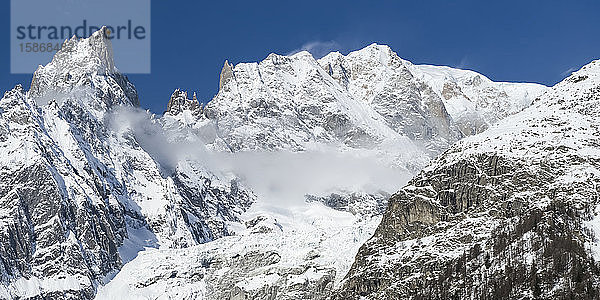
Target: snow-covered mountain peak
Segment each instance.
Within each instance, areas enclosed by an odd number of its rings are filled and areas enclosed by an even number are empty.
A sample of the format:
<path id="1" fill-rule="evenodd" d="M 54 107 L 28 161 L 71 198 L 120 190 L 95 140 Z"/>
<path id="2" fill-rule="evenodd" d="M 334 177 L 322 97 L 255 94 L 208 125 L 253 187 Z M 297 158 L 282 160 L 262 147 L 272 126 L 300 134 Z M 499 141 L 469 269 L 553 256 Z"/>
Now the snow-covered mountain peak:
<path id="1" fill-rule="evenodd" d="M 397 69 L 403 67 L 403 62 L 396 52 L 393 51 L 389 46 L 374 43 L 364 48 L 351 52 L 346 56 L 348 60 L 359 61 L 372 65 L 372 67 L 385 68 Z"/>
<path id="2" fill-rule="evenodd" d="M 387 45 L 375 43 L 373 43 L 361 49 L 350 52 L 349 55 L 364 56 L 377 56 L 384 57 L 397 56 L 397 54 Z"/>
<path id="3" fill-rule="evenodd" d="M 573 86 L 574 83 L 577 86 L 591 86 L 600 84 L 600 60 L 594 60 L 589 63 L 585 65 L 580 69 L 574 72 L 568 77 L 559 83 L 557 86 L 562 87 L 569 86 Z"/>
<path id="4" fill-rule="evenodd" d="M 341 52 L 337 51 L 334 51 L 327 54 L 318 60 L 321 61 L 327 61 L 336 60 L 344 56 Z"/>
<path id="5" fill-rule="evenodd" d="M 139 105 L 137 94 L 132 84 L 117 69 L 114 64 L 112 45 L 106 27 L 103 27 L 88 38 L 80 38 L 74 37 L 65 41 L 62 47 L 54 56 L 51 62 L 44 66 L 38 67 L 34 74 L 31 85 L 30 94 L 38 104 L 44 105 L 53 99 L 60 103 L 75 93 L 95 95 L 98 101 L 94 103 L 86 103 L 93 108 L 103 110 L 115 104 L 122 105 Z"/>
<path id="6" fill-rule="evenodd" d="M 292 57 L 302 59 L 315 60 L 315 59 L 311 53 L 305 50 L 301 51 L 291 55 L 289 56 Z"/>
<path id="7" fill-rule="evenodd" d="M 508 115 L 513 114 L 528 106 L 534 99 L 548 88 L 540 84 L 496 82 L 477 72 L 443 66 L 423 65 L 416 65 L 399 57 L 391 48 L 385 45 L 372 44 L 364 48 L 353 52 L 345 56 L 339 53 L 331 53 L 319 60 L 319 64 L 336 80 L 358 98 L 369 103 L 381 102 L 385 98 L 403 99 L 420 97 L 441 99 L 446 110 L 463 135 L 471 135 L 482 131 L 492 124 Z M 387 105 L 386 109 L 381 111 L 384 115 L 390 112 Z M 392 96 L 396 92 L 400 93 Z"/>
<path id="8" fill-rule="evenodd" d="M 265 60 L 259 62 L 260 65 L 265 67 L 272 68 L 276 71 L 281 71 L 288 76 L 292 76 L 301 79 L 300 77 L 306 75 L 310 72 L 320 69 L 320 68 L 315 58 L 307 51 L 301 51 L 291 55 L 281 55 L 273 53 L 269 54 Z"/>
<path id="9" fill-rule="evenodd" d="M 237 150 L 261 148 L 274 149 L 301 149 L 315 141 L 353 144 L 364 137 L 366 141 L 384 135 L 382 131 L 385 127 L 380 117 L 378 121 L 366 116 L 375 114 L 365 103 L 354 101 L 344 88 L 336 84 L 335 80 L 323 69 L 309 52 L 302 52 L 289 56 L 271 54 L 263 61 L 255 63 L 240 63 L 234 66 L 226 63 L 221 73 L 219 93 L 207 106 L 204 112 L 205 119 L 200 122 L 212 124 L 220 131 L 219 135 L 227 140 L 228 148 Z"/>
<path id="10" fill-rule="evenodd" d="M 414 65 L 402 59 L 388 45 L 373 44 L 344 56 L 339 52 L 333 52 L 317 60 L 307 51 L 286 56 L 273 53 L 260 62 L 231 64 L 226 60 L 220 75 L 219 92 L 207 105 L 197 123 L 187 116 L 184 123 L 199 128 L 214 127 L 216 140 L 223 139 L 228 149 L 301 149 L 315 141 L 341 143 L 348 145 L 363 145 L 382 142 L 382 137 L 403 136 L 427 148 L 433 156 L 463 136 L 480 132 L 496 121 L 527 106 L 543 86 L 528 84 L 496 83 L 475 72 L 443 67 Z M 212 145 L 213 137 L 206 142 Z"/>
<path id="11" fill-rule="evenodd" d="M 110 31 L 106 27 L 102 27 L 101 29 L 92 34 L 89 38 L 85 39 L 88 43 L 78 43 L 79 47 L 83 48 L 82 51 L 94 60 L 94 64 L 97 69 L 96 71 L 100 74 L 111 74 L 117 72 L 114 61 L 114 57 L 111 40 L 109 39 Z"/>
<path id="12" fill-rule="evenodd" d="M 62 74 L 69 74 L 73 77 L 79 74 L 89 74 L 96 73 L 102 75 L 109 75 L 119 71 L 115 68 L 112 44 L 108 36 L 109 32 L 107 28 L 103 28 L 95 32 L 89 38 L 78 38 L 74 36 L 70 39 L 65 40 L 61 48 L 54 56 L 51 62 L 45 66 L 40 66 L 35 74 L 46 72 L 59 72 Z"/>

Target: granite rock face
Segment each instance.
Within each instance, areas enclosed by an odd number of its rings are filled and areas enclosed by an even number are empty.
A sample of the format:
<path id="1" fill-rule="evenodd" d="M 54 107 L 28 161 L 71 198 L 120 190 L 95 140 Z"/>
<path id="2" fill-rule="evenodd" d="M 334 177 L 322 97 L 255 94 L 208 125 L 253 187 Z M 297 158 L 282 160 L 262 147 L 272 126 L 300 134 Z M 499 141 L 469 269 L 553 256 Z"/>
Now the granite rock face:
<path id="1" fill-rule="evenodd" d="M 458 142 L 410 181 L 408 185 L 391 197 L 382 221 L 372 238 L 362 246 L 351 269 L 333 299 L 594 299 L 600 296 L 598 260 L 599 217 L 600 131 L 600 62 L 594 61 L 555 86 L 526 109 L 499 122 L 483 133 Z"/>

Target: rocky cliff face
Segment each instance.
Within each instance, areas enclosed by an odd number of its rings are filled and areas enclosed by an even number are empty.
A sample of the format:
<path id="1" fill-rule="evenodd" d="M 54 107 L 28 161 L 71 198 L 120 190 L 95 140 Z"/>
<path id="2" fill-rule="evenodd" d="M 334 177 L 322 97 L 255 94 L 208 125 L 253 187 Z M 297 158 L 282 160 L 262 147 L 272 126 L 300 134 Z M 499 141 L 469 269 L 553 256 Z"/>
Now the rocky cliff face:
<path id="1" fill-rule="evenodd" d="M 0 248 L 0 298 L 56 298 L 89 299 L 94 297 L 97 286 L 108 280 L 144 247 L 183 247 L 209 241 L 228 234 L 226 222 L 237 220 L 240 213 L 251 204 L 254 196 L 234 180 L 220 179 L 191 162 L 180 161 L 169 172 L 144 149 L 132 125 L 117 122 L 120 110 L 135 110 L 139 102 L 134 87 L 114 66 L 110 42 L 99 31 L 87 39 L 70 39 L 49 64 L 38 69 L 34 75 L 30 91 L 26 92 L 19 86 L 5 94 L 0 101 L 0 148 L 3 154 L 0 163 L 0 238 L 2 242 Z"/>
<path id="2" fill-rule="evenodd" d="M 42 295 L 52 297 L 63 295 L 68 298 L 91 298 L 94 294 L 94 282 L 99 282 L 107 275 L 120 267 L 121 261 L 117 249 L 126 237 L 125 211 L 118 201 L 125 189 L 113 178 L 100 175 L 107 167 L 80 159 L 81 173 L 75 173 L 73 165 L 66 156 L 69 149 L 63 150 L 52 141 L 51 132 L 45 125 L 44 117 L 33 103 L 28 100 L 22 88 L 18 87 L 4 95 L 0 102 L 2 106 L 3 139 L 2 188 L 2 244 L 0 254 L 2 265 L 3 297 L 33 297 Z M 67 123 L 62 118 L 69 117 L 65 112 L 57 122 Z M 57 113 L 56 103 L 52 102 L 53 109 L 50 113 Z"/>
<path id="3" fill-rule="evenodd" d="M 600 169 L 599 151 L 600 81 L 600 62 L 594 61 L 557 85 L 526 109 L 500 122 L 481 134 L 460 141 L 437 159 L 391 198 L 383 219 L 372 238 L 362 246 L 351 269 L 334 299 L 544 299 L 594 299 L 599 297 L 598 240 L 598 217 Z"/>

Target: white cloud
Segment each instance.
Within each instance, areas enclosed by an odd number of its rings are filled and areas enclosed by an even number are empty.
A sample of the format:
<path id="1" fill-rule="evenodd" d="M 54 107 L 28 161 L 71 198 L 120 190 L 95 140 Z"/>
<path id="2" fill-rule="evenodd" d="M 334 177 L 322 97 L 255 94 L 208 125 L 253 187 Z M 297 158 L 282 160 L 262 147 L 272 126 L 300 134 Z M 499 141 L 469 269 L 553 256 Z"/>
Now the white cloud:
<path id="1" fill-rule="evenodd" d="M 381 191 L 392 193 L 400 189 L 410 178 L 411 174 L 407 171 L 385 165 L 373 157 L 358 157 L 349 153 L 314 151 L 297 153 L 283 152 L 250 152 L 221 155 L 218 159 L 220 167 L 241 176 L 246 183 L 265 201 L 274 204 L 298 204 L 304 201 L 305 194 L 323 195 L 342 190 L 375 193 Z"/>
<path id="2" fill-rule="evenodd" d="M 295 153 L 283 151 L 277 152 L 255 152 L 217 153 L 207 150 L 205 145 L 196 135 L 180 131 L 167 131 L 153 119 L 151 114 L 140 109 L 127 108 L 115 111 L 110 118 L 111 128 L 118 132 L 130 132 L 135 136 L 135 140 L 143 147 L 164 170 L 166 176 L 173 173 L 179 161 L 184 159 L 196 161 L 214 174 L 229 177 L 233 174 L 238 177 L 260 197 L 262 201 L 280 207 L 303 204 L 305 194 L 323 195 L 342 190 L 354 192 L 376 193 L 382 191 L 392 193 L 398 190 L 410 179 L 411 175 L 407 170 L 392 167 L 382 161 L 374 154 L 370 156 L 363 153 L 359 156 L 355 153 L 338 151 L 333 149 Z"/>
<path id="3" fill-rule="evenodd" d="M 463 56 L 461 60 L 458 64 L 453 67 L 455 68 L 462 69 L 466 69 L 468 67 L 469 63 L 468 57 L 467 56 Z"/>

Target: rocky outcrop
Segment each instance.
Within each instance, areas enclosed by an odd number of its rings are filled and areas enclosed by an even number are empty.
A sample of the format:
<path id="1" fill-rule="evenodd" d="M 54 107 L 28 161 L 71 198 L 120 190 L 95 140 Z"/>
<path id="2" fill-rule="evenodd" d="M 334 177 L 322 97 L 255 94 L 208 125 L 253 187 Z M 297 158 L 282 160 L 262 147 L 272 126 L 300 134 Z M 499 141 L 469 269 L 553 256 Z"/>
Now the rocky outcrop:
<path id="1" fill-rule="evenodd" d="M 223 87 L 225 85 L 229 82 L 228 81 L 234 77 L 233 72 L 233 65 L 232 65 L 226 60 L 224 63 L 224 65 L 220 74 L 219 83 L 219 89 L 220 91 Z"/>
<path id="2" fill-rule="evenodd" d="M 361 248 L 351 269 L 334 299 L 592 299 L 600 296 L 597 241 L 599 234 L 596 225 L 600 219 L 596 214 L 599 203 L 600 163 L 598 133 L 600 90 L 600 64 L 595 61 L 556 86 L 529 108 L 500 122 L 480 135 L 460 141 L 409 182 L 407 186 L 391 197 L 383 219 L 372 238 Z M 585 81 L 575 80 L 585 77 Z"/>
<path id="3" fill-rule="evenodd" d="M 185 111 L 190 111 L 194 115 L 199 115 L 202 111 L 202 106 L 199 102 L 197 98 L 196 93 L 194 93 L 192 99 L 188 99 L 187 92 L 176 89 L 173 93 L 167 105 L 167 110 L 164 112 L 174 116 L 175 116 Z"/>
<path id="4" fill-rule="evenodd" d="M 307 202 L 320 202 L 327 206 L 337 210 L 350 212 L 354 215 L 365 216 L 373 216 L 382 215 L 384 212 L 390 195 L 383 191 L 376 193 L 352 192 L 341 191 L 324 196 L 308 195 L 305 196 Z"/>

